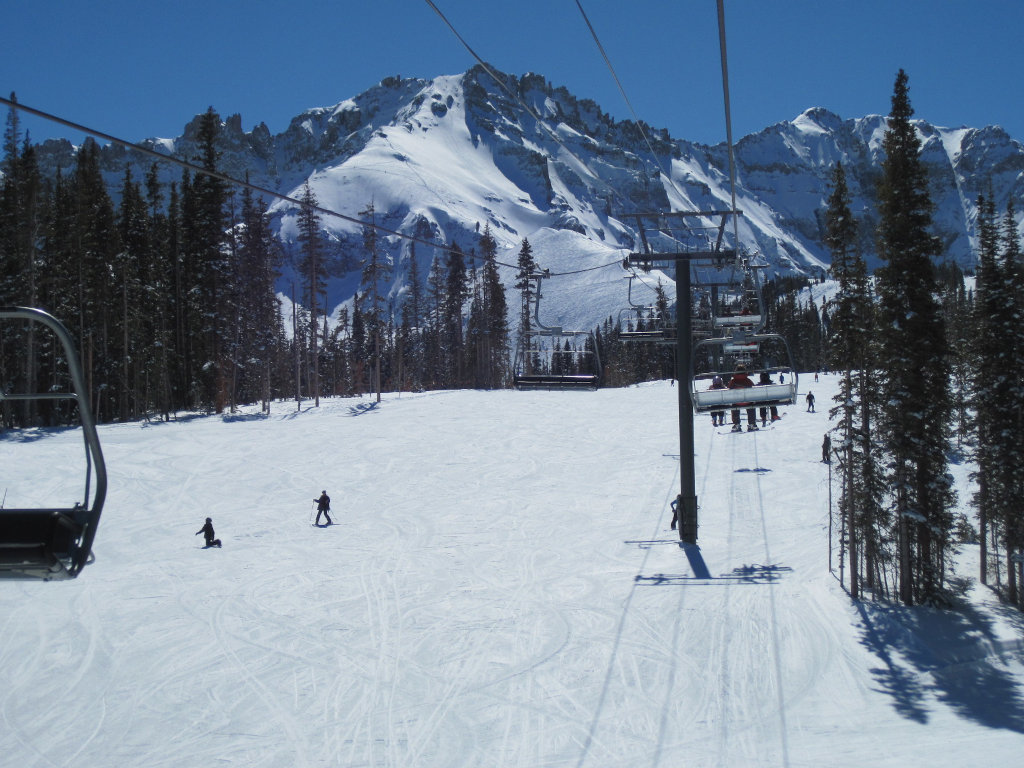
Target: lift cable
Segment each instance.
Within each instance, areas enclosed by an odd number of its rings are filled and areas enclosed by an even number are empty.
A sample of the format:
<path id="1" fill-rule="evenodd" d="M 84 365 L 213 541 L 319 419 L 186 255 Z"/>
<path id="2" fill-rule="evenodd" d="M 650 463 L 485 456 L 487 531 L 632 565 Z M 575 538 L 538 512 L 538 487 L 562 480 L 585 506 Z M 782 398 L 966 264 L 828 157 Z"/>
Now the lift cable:
<path id="1" fill-rule="evenodd" d="M 512 99 L 518 103 L 548 134 L 550 138 L 554 141 L 589 172 L 592 178 L 603 188 L 620 200 L 623 200 L 621 194 L 591 169 L 589 165 L 564 143 L 556 131 L 549 126 L 546 121 L 532 106 L 527 103 L 504 82 L 498 75 L 477 53 L 462 36 L 439 8 L 435 4 L 432 0 L 425 0 L 460 42 L 478 63 Z"/>
<path id="2" fill-rule="evenodd" d="M 729 88 L 725 25 L 724 6 L 724 0 L 717 0 L 718 21 L 724 104 L 731 198 L 731 208 L 733 212 L 734 241 L 739 249 L 738 228 L 738 218 L 735 213 L 736 209 L 736 172 L 731 123 L 731 112 Z"/>
<path id="3" fill-rule="evenodd" d="M 648 147 L 654 160 L 663 176 L 682 198 L 682 192 L 676 184 L 671 174 L 666 172 L 641 121 L 638 116 L 611 62 L 609 57 L 580 1 L 576 0 L 576 4 L 590 32 L 597 47 L 609 70 L 612 77 Z"/>
<path id="4" fill-rule="evenodd" d="M 64 126 L 79 132 L 137 152 L 155 159 L 177 165 L 196 173 L 200 173 L 225 182 L 242 187 L 263 195 L 293 204 L 301 209 L 308 205 L 301 200 L 253 183 L 238 179 L 218 171 L 209 169 L 170 155 L 164 154 L 142 144 L 130 142 L 115 136 L 29 106 L 16 100 L 0 97 L 0 104 Z M 414 243 L 437 249 L 443 252 L 455 251 L 455 246 L 428 240 L 397 231 L 378 224 L 351 216 L 317 205 L 310 205 L 310 209 L 319 214 L 356 224 Z M 550 274 L 555 276 L 576 274 L 621 265 L 621 260 L 578 270 Z M 495 264 L 515 269 L 518 265 L 495 260 Z"/>

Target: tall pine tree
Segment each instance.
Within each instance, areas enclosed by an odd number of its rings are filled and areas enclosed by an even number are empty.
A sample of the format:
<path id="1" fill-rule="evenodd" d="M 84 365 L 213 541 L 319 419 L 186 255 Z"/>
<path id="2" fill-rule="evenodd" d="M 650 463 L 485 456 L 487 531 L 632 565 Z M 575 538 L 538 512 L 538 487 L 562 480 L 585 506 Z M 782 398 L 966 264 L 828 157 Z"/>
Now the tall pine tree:
<path id="1" fill-rule="evenodd" d="M 942 316 L 938 305 L 932 257 L 939 254 L 939 240 L 930 232 L 932 206 L 927 186 L 927 174 L 920 157 L 921 146 L 913 124 L 907 76 L 901 69 L 895 81 L 891 112 L 883 142 L 884 157 L 879 194 L 878 246 L 884 265 L 878 272 L 882 377 L 885 393 L 883 430 L 889 462 L 889 485 L 898 528 L 899 568 L 899 598 L 906 604 L 940 602 L 951 540 L 953 491 L 947 470 L 948 422 L 950 406 L 948 351 Z"/>

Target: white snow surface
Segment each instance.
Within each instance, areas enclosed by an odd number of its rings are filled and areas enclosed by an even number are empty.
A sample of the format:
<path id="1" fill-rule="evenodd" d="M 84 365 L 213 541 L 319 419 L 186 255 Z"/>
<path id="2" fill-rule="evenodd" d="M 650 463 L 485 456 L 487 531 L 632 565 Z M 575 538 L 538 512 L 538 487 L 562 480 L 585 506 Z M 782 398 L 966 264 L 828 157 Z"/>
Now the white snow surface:
<path id="1" fill-rule="evenodd" d="M 107 425 L 99 429 L 110 473 L 110 490 L 91 563 L 74 582 L 0 582 L 0 764 L 7 766 L 278 766 L 568 766 L 949 766 L 1017 764 L 1024 742 L 1024 621 L 975 583 L 949 611 L 852 602 L 829 568 L 829 467 L 819 460 L 836 378 L 803 376 L 800 388 L 816 393 L 818 414 L 793 405 L 774 427 L 757 433 L 717 434 L 706 415 L 696 420 L 696 463 L 701 528 L 697 547 L 682 547 L 670 524 L 669 504 L 679 491 L 677 389 L 666 382 L 588 393 L 455 391 L 305 403 L 275 403 L 272 415 L 197 416 L 170 423 Z M 81 482 L 62 452 L 80 441 L 72 432 L 44 432 L 25 440 L 0 435 L 0 482 L 13 498 L 62 497 Z M 335 526 L 312 527 L 313 500 L 325 488 L 332 495 Z M 196 530 L 211 516 L 224 549 L 203 549 Z M 976 576 L 977 548 L 965 546 L 956 566 L 965 577 Z M 970 467 L 955 465 L 963 500 Z"/>

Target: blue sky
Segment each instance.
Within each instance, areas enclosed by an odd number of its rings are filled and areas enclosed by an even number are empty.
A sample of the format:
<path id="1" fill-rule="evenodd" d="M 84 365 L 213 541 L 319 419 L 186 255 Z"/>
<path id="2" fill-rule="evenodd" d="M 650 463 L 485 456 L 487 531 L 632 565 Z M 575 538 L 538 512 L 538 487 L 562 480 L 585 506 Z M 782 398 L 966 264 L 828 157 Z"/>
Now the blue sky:
<path id="1" fill-rule="evenodd" d="M 340 1 L 182 0 L 175 2 L 5 0 L 0 51 L 0 94 L 17 93 L 21 102 L 128 140 L 177 136 L 192 116 L 212 106 L 223 116 L 239 112 L 246 130 L 263 121 L 276 134 L 305 108 L 333 105 L 392 75 L 428 78 L 465 71 L 476 62 L 425 1 L 417 0 Z M 908 74 L 915 116 L 946 127 L 1000 124 L 1015 138 L 1024 142 L 1024 45 L 1024 0 L 725 0 L 734 139 L 821 105 L 845 118 L 888 113 L 895 74 L 901 66 Z M 726 139 L 715 0 L 581 0 L 639 118 L 680 138 L 715 144 Z M 632 116 L 588 31 L 575 0 L 433 0 L 476 52 L 497 68 L 514 74 L 535 71 L 622 120 Z M 81 139 L 60 125 L 24 118 L 34 142 L 56 136 Z"/>

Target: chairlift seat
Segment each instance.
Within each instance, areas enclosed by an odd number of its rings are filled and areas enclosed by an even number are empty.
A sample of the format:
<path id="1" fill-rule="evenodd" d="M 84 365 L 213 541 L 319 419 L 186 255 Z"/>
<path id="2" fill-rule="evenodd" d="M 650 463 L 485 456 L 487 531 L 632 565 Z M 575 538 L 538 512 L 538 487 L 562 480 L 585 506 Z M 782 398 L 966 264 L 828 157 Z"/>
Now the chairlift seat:
<path id="1" fill-rule="evenodd" d="M 742 327 L 748 326 L 755 327 L 760 326 L 762 320 L 761 315 L 731 315 L 729 316 L 715 316 L 713 320 L 715 326 L 723 328 Z"/>
<path id="2" fill-rule="evenodd" d="M 599 388 L 599 377 L 594 375 L 519 375 L 514 378 L 514 387 L 519 390 L 537 389 L 550 390 L 593 390 Z"/>
<path id="3" fill-rule="evenodd" d="M 71 578 L 73 566 L 80 554 L 80 541 L 84 529 L 67 510 L 34 510 L 4 510 L 0 517 L 0 578 L 34 578 L 50 580 Z"/>
<path id="4" fill-rule="evenodd" d="M 624 331 L 619 331 L 619 338 L 626 341 L 647 341 L 663 339 L 668 337 L 666 329 L 660 328 L 661 329 Z"/>
<path id="5" fill-rule="evenodd" d="M 106 495 L 106 469 L 93 417 L 86 397 L 81 395 L 87 391 L 81 366 L 71 335 L 57 319 L 39 309 L 22 307 L 0 307 L 0 320 L 41 323 L 52 331 L 62 346 L 72 385 L 71 391 L 25 392 L 0 392 L 0 401 L 72 401 L 77 403 L 84 444 L 85 475 L 82 499 L 69 508 L 46 506 L 35 508 L 0 509 L 0 579 L 35 579 L 50 580 L 74 578 L 91 559 L 92 545 Z"/>
<path id="6" fill-rule="evenodd" d="M 715 389 L 693 390 L 692 396 L 695 412 L 702 413 L 732 408 L 789 405 L 796 401 L 796 383 L 795 381 L 780 384 L 756 385 L 752 387 L 731 389 L 727 388 Z"/>

